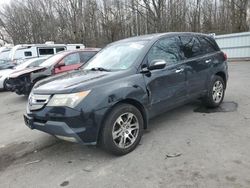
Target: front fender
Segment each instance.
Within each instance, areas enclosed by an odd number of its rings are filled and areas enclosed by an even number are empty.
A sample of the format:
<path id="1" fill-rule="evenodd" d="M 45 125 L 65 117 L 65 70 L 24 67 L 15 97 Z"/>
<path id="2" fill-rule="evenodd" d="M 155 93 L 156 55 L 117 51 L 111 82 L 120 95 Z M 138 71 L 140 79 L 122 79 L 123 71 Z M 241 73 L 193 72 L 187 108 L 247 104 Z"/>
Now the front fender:
<path id="1" fill-rule="evenodd" d="M 147 106 L 148 104 L 148 96 L 144 80 L 141 74 L 135 74 L 135 75 L 107 83 L 97 87 L 93 88 L 90 93 L 84 100 L 84 101 L 80 107 L 79 105 L 79 110 L 83 110 L 83 111 L 87 109 L 96 111 L 105 108 L 109 108 L 111 107 L 118 102 L 127 99 L 132 99 L 137 101 L 143 105 L 143 106 Z"/>

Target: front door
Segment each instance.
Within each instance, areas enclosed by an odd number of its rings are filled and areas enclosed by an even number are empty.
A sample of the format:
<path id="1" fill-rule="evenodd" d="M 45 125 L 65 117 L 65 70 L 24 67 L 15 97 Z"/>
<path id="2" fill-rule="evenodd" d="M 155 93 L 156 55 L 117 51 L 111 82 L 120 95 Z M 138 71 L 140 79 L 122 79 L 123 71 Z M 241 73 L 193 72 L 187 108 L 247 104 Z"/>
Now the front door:
<path id="1" fill-rule="evenodd" d="M 153 70 L 146 74 L 144 74 L 144 77 L 147 89 L 149 93 L 149 101 L 151 109 L 149 115 L 154 116 L 171 108 L 177 105 L 181 102 L 185 100 L 187 96 L 186 77 L 185 63 L 181 61 L 182 57 L 180 49 L 179 42 L 180 42 L 178 37 L 166 37 L 168 38 L 161 39 L 152 46 L 147 55 L 146 60 L 150 66 L 151 62 L 158 60 L 164 60 L 167 64 L 164 69 L 157 70 Z"/>
<path id="2" fill-rule="evenodd" d="M 62 65 L 63 66 L 57 66 L 59 67 L 55 68 L 55 74 L 56 74 L 69 71 L 72 70 L 74 70 L 78 68 L 82 65 L 80 61 L 80 56 L 78 52 L 77 52 L 75 53 L 70 54 L 65 57 L 58 63 Z"/>

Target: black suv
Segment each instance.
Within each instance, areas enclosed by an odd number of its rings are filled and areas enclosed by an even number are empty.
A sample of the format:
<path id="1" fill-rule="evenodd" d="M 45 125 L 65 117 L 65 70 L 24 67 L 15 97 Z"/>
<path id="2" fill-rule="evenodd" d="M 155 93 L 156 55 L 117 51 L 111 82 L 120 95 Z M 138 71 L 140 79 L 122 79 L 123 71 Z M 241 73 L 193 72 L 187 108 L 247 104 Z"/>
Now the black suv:
<path id="1" fill-rule="evenodd" d="M 112 153 L 118 155 L 124 155 L 136 148 L 141 138 L 143 130 L 147 128 L 149 119 L 164 112 L 196 98 L 201 98 L 208 107 L 218 107 L 223 100 L 228 76 L 228 69 L 225 54 L 221 51 L 213 38 L 209 35 L 194 33 L 165 33 L 141 36 L 114 42 L 103 49 L 80 69 L 43 80 L 37 83 L 30 94 L 27 109 L 27 113 L 24 117 L 26 125 L 33 129 L 37 129 L 48 133 L 65 140 L 86 144 L 99 144 Z"/>

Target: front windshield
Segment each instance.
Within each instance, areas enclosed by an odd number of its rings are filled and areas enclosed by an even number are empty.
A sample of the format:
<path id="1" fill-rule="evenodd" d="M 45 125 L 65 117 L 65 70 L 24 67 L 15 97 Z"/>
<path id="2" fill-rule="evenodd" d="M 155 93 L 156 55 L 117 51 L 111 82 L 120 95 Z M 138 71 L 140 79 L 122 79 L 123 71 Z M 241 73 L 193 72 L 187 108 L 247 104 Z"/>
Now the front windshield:
<path id="1" fill-rule="evenodd" d="M 29 60 L 28 60 L 21 64 L 15 67 L 15 69 L 22 69 L 32 67 L 39 66 L 43 61 L 44 63 L 45 59 L 31 59 Z"/>
<path id="2" fill-rule="evenodd" d="M 62 58 L 64 57 L 64 53 L 59 53 L 49 58 L 41 64 L 39 65 L 42 67 L 49 67 L 56 63 L 57 62 Z"/>
<path id="3" fill-rule="evenodd" d="M 112 45 L 105 48 L 96 55 L 87 63 L 83 66 L 83 69 L 87 70 L 97 68 L 101 68 L 109 70 L 124 70 L 129 68 L 135 61 L 138 57 L 141 52 L 147 41 L 136 41 L 134 42 L 127 42 L 117 43 Z"/>

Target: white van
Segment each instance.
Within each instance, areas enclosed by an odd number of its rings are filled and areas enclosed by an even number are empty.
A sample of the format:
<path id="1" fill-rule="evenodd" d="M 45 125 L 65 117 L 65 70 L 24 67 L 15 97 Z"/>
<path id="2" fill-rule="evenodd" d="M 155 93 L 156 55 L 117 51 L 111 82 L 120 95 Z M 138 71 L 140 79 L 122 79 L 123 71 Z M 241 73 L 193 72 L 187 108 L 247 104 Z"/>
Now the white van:
<path id="1" fill-rule="evenodd" d="M 61 51 L 68 50 L 83 49 L 86 47 L 82 44 L 54 44 L 54 42 L 47 42 L 44 44 L 26 44 L 18 45 L 14 46 L 10 52 L 9 57 L 10 60 L 16 62 L 17 64 L 21 62 L 25 59 L 37 57 L 52 55 L 57 53 Z"/>
<path id="2" fill-rule="evenodd" d="M 0 47 L 0 60 L 8 60 L 9 59 L 9 55 L 12 48 L 10 47 L 3 46 L 5 47 Z"/>

